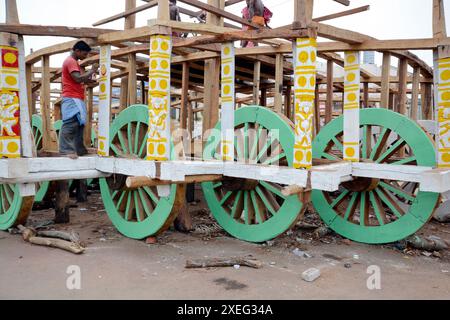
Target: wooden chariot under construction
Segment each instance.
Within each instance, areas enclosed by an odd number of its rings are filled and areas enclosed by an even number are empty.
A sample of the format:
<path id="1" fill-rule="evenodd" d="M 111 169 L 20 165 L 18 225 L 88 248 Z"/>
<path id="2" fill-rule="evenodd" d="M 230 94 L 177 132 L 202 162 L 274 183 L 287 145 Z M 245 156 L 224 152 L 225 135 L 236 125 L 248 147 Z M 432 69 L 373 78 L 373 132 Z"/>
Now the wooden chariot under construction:
<path id="1" fill-rule="evenodd" d="M 0 86 L 1 94 L 0 181 L 0 230 L 26 223 L 34 202 L 43 201 L 50 191 L 51 181 L 75 179 L 99 179 L 102 197 L 107 213 L 118 230 L 127 237 L 139 239 L 158 234 L 167 229 L 184 207 L 186 183 L 200 182 L 212 215 L 229 234 L 246 241 L 262 242 L 282 234 L 300 219 L 309 201 L 328 226 L 346 238 L 365 243 L 385 243 L 400 240 L 416 232 L 441 208 L 448 211 L 449 203 L 441 195 L 450 190 L 450 40 L 446 35 L 443 0 L 423 1 L 433 5 L 433 38 L 379 41 L 363 34 L 334 27 L 322 21 L 369 10 L 366 6 L 312 19 L 313 0 L 291 0 L 295 18 L 292 24 L 272 29 L 263 28 L 225 10 L 242 0 L 181 0 L 177 1 L 207 12 L 206 24 L 170 21 L 168 0 L 153 0 L 136 7 L 136 0 L 126 0 L 126 11 L 101 21 L 96 26 L 125 17 L 125 30 L 28 25 L 20 25 L 15 0 L 6 0 L 6 24 L 0 24 Z M 61 68 L 50 68 L 50 56 L 70 51 L 76 40 L 42 49 L 25 56 L 23 36 L 50 36 L 80 37 L 97 49 L 95 54 L 80 63 L 84 66 L 100 63 L 99 83 L 87 88 L 88 121 L 85 144 L 98 148 L 98 155 L 72 159 L 58 156 L 60 90 Z M 383 55 L 381 77 L 365 70 L 361 62 L 362 51 L 380 51 Z M 149 21 L 147 26 L 136 27 L 135 14 L 156 6 L 157 18 Z M 409 50 L 433 50 L 434 66 L 430 67 Z M 236 48 L 235 43 L 241 39 L 259 44 L 250 48 Z M 391 56 L 399 61 L 397 75 L 392 75 Z M 324 73 L 317 68 L 318 58 L 327 61 Z M 196 12 L 180 7 L 182 15 L 197 16 Z M 344 68 L 342 77 L 333 76 L 337 66 Z M 349 0 L 333 0 L 348 6 Z M 326 42 L 317 41 L 317 37 L 331 39 Z M 198 119 L 202 119 L 202 128 L 197 128 Z"/>

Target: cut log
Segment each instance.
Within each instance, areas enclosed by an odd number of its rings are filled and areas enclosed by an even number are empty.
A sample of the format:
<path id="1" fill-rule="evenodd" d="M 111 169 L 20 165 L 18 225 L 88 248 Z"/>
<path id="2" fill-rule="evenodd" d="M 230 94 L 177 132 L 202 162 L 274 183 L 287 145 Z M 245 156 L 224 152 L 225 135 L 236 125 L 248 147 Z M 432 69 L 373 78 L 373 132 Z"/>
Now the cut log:
<path id="1" fill-rule="evenodd" d="M 187 260 L 185 268 L 200 268 L 223 267 L 232 267 L 236 265 L 259 269 L 263 266 L 261 262 L 257 260 L 253 259 L 242 258 L 236 257 L 230 258 L 219 258 L 205 259 L 191 260 Z"/>
<path id="2" fill-rule="evenodd" d="M 76 254 L 80 254 L 84 252 L 85 248 L 82 247 L 78 244 L 63 240 L 59 239 L 55 239 L 39 237 L 32 237 L 28 239 L 28 243 L 29 242 L 33 244 L 40 245 L 57 248 L 65 250 Z"/>

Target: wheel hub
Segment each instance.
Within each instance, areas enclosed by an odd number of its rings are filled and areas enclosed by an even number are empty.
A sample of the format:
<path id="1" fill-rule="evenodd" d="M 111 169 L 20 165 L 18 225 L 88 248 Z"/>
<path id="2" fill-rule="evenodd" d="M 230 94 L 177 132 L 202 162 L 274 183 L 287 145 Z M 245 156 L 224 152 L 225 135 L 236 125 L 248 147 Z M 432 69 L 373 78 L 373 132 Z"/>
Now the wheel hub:
<path id="1" fill-rule="evenodd" d="M 343 183 L 343 186 L 348 190 L 354 192 L 372 191 L 373 190 L 377 187 L 381 179 L 375 178 L 358 177 L 353 180 L 348 182 Z"/>

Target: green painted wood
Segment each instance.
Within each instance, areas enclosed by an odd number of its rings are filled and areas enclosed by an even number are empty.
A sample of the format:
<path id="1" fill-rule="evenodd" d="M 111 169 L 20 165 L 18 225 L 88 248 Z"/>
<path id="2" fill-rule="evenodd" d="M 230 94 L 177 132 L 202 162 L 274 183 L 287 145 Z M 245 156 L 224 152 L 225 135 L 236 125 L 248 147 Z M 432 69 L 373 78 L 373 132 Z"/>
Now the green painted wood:
<path id="1" fill-rule="evenodd" d="M 419 230 L 429 219 L 438 201 L 439 194 L 435 193 L 419 191 L 413 200 L 410 196 L 400 194 L 391 190 L 392 194 L 398 194 L 411 202 L 409 209 L 403 216 L 394 207 L 387 204 L 387 200 L 380 199 L 381 205 L 385 206 L 387 210 L 391 210 L 397 219 L 390 222 L 384 223 L 381 216 L 382 208 L 378 207 L 374 194 L 381 194 L 377 191 L 369 191 L 369 201 L 370 205 L 369 212 L 373 213 L 379 224 L 367 226 L 347 221 L 340 215 L 335 206 L 337 199 L 330 205 L 324 191 L 312 190 L 312 201 L 316 210 L 327 225 L 340 235 L 355 241 L 364 243 L 377 244 L 394 242 L 405 238 Z M 434 146 L 424 131 L 413 121 L 402 115 L 386 109 L 362 109 L 360 113 L 361 126 L 378 126 L 382 128 L 381 133 L 370 154 L 369 158 L 373 160 L 376 148 L 378 148 L 381 137 L 391 131 L 397 134 L 411 149 L 418 166 L 436 167 Z M 313 143 L 313 154 L 314 158 L 328 157 L 325 153 L 326 148 L 330 141 L 341 134 L 343 130 L 343 117 L 341 116 L 324 127 L 316 137 Z M 411 164 L 410 160 L 399 161 L 395 164 Z M 338 191 L 339 195 L 349 190 L 342 189 Z M 363 160 L 368 153 L 363 152 Z M 386 187 L 382 183 L 379 187 Z"/>
<path id="2" fill-rule="evenodd" d="M 157 234 L 165 225 L 171 214 L 175 199 L 176 191 L 176 185 L 172 185 L 169 197 L 159 197 L 152 189 L 147 187 L 139 188 L 135 191 L 131 192 L 124 190 L 115 191 L 110 189 L 106 181 L 103 177 L 100 181 L 101 194 L 107 214 L 116 228 L 125 236 L 135 239 L 142 239 Z M 144 105 L 134 105 L 127 108 L 118 115 L 111 125 L 110 132 L 110 139 L 112 143 L 117 138 L 123 142 L 120 145 L 126 150 L 131 149 L 131 153 L 126 154 L 139 156 L 141 158 L 145 157 L 144 152 L 147 138 L 146 134 L 143 140 L 133 144 L 125 143 L 125 136 L 120 134 L 126 133 L 129 138 L 133 136 L 133 131 L 129 129 L 129 125 L 135 125 L 140 127 L 147 126 L 148 120 L 148 107 Z M 121 149 L 116 149 L 115 153 L 119 154 L 123 153 Z M 142 205 L 143 213 L 138 204 L 138 200 Z M 140 213 L 142 213 L 145 219 L 140 219 Z M 137 155 L 137 146 L 141 146 Z"/>
<path id="3" fill-rule="evenodd" d="M 214 188 L 214 183 L 210 182 L 202 183 L 205 198 L 210 209 L 217 222 L 231 235 L 241 240 L 258 243 L 272 239 L 288 230 L 296 220 L 303 206 L 296 195 L 284 197 L 278 189 L 261 180 L 256 189 L 245 192 L 250 192 L 250 196 L 244 194 L 244 191 L 233 192 L 234 197 L 230 204 L 225 203 L 232 195 L 219 188 Z M 289 165 L 292 165 L 293 159 L 294 134 L 289 124 L 277 114 L 263 107 L 255 106 L 249 106 L 235 110 L 235 128 L 244 128 L 244 130 L 258 126 L 257 135 L 257 142 L 261 139 L 261 128 L 279 130 L 280 143 Z M 243 150 L 239 150 L 236 142 L 236 152 L 235 157 L 243 161 L 256 158 L 259 164 L 271 143 L 264 144 L 263 150 L 254 150 L 253 145 L 246 142 L 243 146 Z M 216 150 L 220 141 L 220 123 L 218 123 L 213 133 L 208 139 L 204 153 L 205 160 L 214 159 L 212 150 Z M 267 219 L 263 221 L 262 216 L 263 212 L 255 205 L 258 196 L 265 205 Z M 276 199 L 280 209 L 272 207 L 271 201 L 263 192 L 270 194 L 271 200 Z M 248 214 L 250 209 L 255 213 L 256 217 L 255 221 L 248 221 Z M 241 159 L 245 155 L 245 159 Z"/>
<path id="4" fill-rule="evenodd" d="M 18 185 L 14 184 L 11 185 L 7 184 L 0 184 L 0 229 L 5 231 L 14 226 L 21 212 L 22 208 L 24 204 L 23 199 L 19 194 Z M 31 207 L 29 209 L 31 212 Z"/>

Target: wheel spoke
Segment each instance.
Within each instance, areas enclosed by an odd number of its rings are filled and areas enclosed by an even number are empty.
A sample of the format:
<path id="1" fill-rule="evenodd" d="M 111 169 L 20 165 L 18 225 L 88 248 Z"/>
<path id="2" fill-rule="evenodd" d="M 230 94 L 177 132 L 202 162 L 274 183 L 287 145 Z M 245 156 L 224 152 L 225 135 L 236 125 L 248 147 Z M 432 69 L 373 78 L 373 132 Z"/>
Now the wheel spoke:
<path id="1" fill-rule="evenodd" d="M 259 184 L 261 185 L 267 190 L 277 195 L 278 196 L 283 199 L 286 199 L 286 196 L 283 195 L 280 189 L 270 183 L 269 183 L 265 181 L 260 181 Z"/>
<path id="2" fill-rule="evenodd" d="M 140 134 L 140 132 L 141 122 L 137 122 L 135 130 L 134 145 L 133 153 L 136 154 L 138 154 L 139 143 L 140 139 L 139 140 Z M 144 138 L 143 140 L 145 140 Z"/>
<path id="3" fill-rule="evenodd" d="M 245 123 L 244 128 L 244 159 L 247 160 L 249 159 L 249 124 L 247 123 Z"/>
<path id="4" fill-rule="evenodd" d="M 262 163 L 265 165 L 272 165 L 273 163 L 278 161 L 286 157 L 286 156 L 285 152 L 282 152 L 280 153 L 274 157 L 270 158 L 272 159 L 268 159 Z"/>
<path id="5" fill-rule="evenodd" d="M 339 141 L 337 137 L 333 137 L 332 140 L 334 143 L 334 144 L 337 148 L 339 150 L 342 152 L 343 152 L 343 146 L 341 142 Z"/>
<path id="6" fill-rule="evenodd" d="M 351 198 L 346 211 L 345 213 L 344 220 L 347 221 L 348 221 L 351 216 L 352 218 L 355 211 L 359 201 L 358 195 L 360 195 L 356 192 L 354 192 Z"/>
<path id="7" fill-rule="evenodd" d="M 261 224 L 265 222 L 266 220 L 266 218 L 263 211 L 262 211 L 264 207 L 263 206 L 261 203 L 261 200 L 259 200 L 255 191 L 253 190 L 249 192 L 251 193 L 250 194 L 252 201 L 255 213 L 256 220 L 258 224 Z"/>
<path id="8" fill-rule="evenodd" d="M 127 139 L 125 138 L 123 133 L 122 130 L 120 130 L 117 132 L 117 136 L 119 140 L 122 150 L 124 154 L 128 154 L 129 152 L 129 150 L 127 148 Z"/>
<path id="9" fill-rule="evenodd" d="M 132 124 L 132 122 L 129 122 L 127 126 L 127 131 L 128 149 L 130 154 L 133 154 L 134 146 L 133 148 L 134 143 L 133 139 L 134 139 Z"/>
<path id="10" fill-rule="evenodd" d="M 128 192 L 126 205 L 125 214 L 125 218 L 127 221 L 131 221 L 132 217 L 132 215 L 130 211 L 132 211 L 131 199 L 132 197 L 132 192 Z"/>
<path id="11" fill-rule="evenodd" d="M 330 160 L 340 160 L 339 158 L 335 156 L 328 153 L 325 153 L 325 151 L 322 155 L 322 157 L 327 159 Z"/>
<path id="12" fill-rule="evenodd" d="M 254 139 L 252 149 L 250 153 L 249 159 L 252 160 L 256 160 L 257 151 L 258 151 L 259 142 L 263 128 L 262 126 L 258 126 L 257 132 Z"/>
<path id="13" fill-rule="evenodd" d="M 412 202 L 414 201 L 416 197 L 412 194 L 408 193 L 403 190 L 392 185 L 381 181 L 379 184 L 382 187 L 405 199 Z"/>
<path id="14" fill-rule="evenodd" d="M 134 191 L 134 201 L 136 212 L 136 217 L 138 222 L 142 222 L 145 219 L 144 212 L 142 201 L 138 201 L 139 193 L 138 191 Z"/>
<path id="15" fill-rule="evenodd" d="M 143 187 L 145 191 L 150 197 L 152 201 L 156 204 L 158 203 L 159 199 L 150 188 L 145 186 L 146 187 Z"/>
<path id="16" fill-rule="evenodd" d="M 375 160 L 379 155 L 381 153 L 384 146 L 389 136 L 391 131 L 389 129 L 385 128 L 384 127 L 380 135 L 377 140 L 375 145 L 371 153 L 370 158 L 371 160 Z"/>
<path id="17" fill-rule="evenodd" d="M 273 216 L 276 214 L 276 210 L 274 209 L 272 205 L 264 194 L 264 193 L 258 185 L 255 189 L 257 194 L 258 194 L 262 201 L 269 211 Z"/>
<path id="18" fill-rule="evenodd" d="M 406 144 L 406 141 L 404 139 L 400 138 L 397 142 L 390 147 L 374 162 L 379 163 L 385 162 L 393 155 L 402 147 Z"/>
<path id="19" fill-rule="evenodd" d="M 236 219 L 241 216 L 243 206 L 242 195 L 242 191 L 238 191 L 238 192 L 234 201 L 233 208 L 232 206 L 231 216 L 235 219 Z"/>
<path id="20" fill-rule="evenodd" d="M 413 162 L 417 161 L 417 160 L 416 156 L 413 156 L 406 158 L 390 163 L 390 164 L 395 165 L 403 165 Z"/>
<path id="21" fill-rule="evenodd" d="M 125 197 L 125 195 L 129 192 L 123 191 L 122 192 L 121 196 L 120 196 L 118 201 L 115 206 L 117 211 L 121 212 L 121 208 L 124 206 L 122 204 Z"/>
<path id="22" fill-rule="evenodd" d="M 225 195 L 221 200 L 220 202 L 220 206 L 223 206 L 231 196 L 233 193 L 232 191 L 228 191 Z"/>
<path id="23" fill-rule="evenodd" d="M 350 191 L 348 190 L 346 190 L 340 194 L 330 205 L 333 210 L 336 206 L 337 206 L 341 204 L 350 193 Z"/>
<path id="24" fill-rule="evenodd" d="M 248 191 L 244 191 L 244 222 L 248 225 L 251 223 L 250 220 L 251 219 L 250 214 L 250 209 L 249 202 Z"/>
<path id="25" fill-rule="evenodd" d="M 403 210 L 399 207 L 397 203 L 388 195 L 388 193 L 383 190 L 379 188 L 376 188 L 375 190 L 380 198 L 389 208 L 394 214 L 397 218 L 401 218 L 404 214 Z"/>
<path id="26" fill-rule="evenodd" d="M 138 194 L 142 204 L 144 208 L 145 213 L 147 217 L 153 212 L 153 207 L 150 200 L 143 194 L 142 188 L 139 188 L 138 190 Z"/>
<path id="27" fill-rule="evenodd" d="M 221 182 L 219 182 L 213 185 L 213 189 L 215 189 L 221 187 L 223 183 Z"/>
<path id="28" fill-rule="evenodd" d="M 369 194 L 370 202 L 371 202 L 377 219 L 380 226 L 381 226 L 385 225 L 386 217 L 385 211 L 379 199 L 373 191 L 370 191 Z"/>
<path id="29" fill-rule="evenodd" d="M 8 207 L 10 207 L 13 201 L 14 193 L 11 188 L 9 184 L 5 184 L 4 187 L 4 192 L 8 201 Z M 13 194 L 11 196 L 11 190 Z"/>
<path id="30" fill-rule="evenodd" d="M 236 135 L 234 139 L 235 139 L 235 148 L 238 162 L 239 161 L 243 158 L 243 156 L 242 151 L 240 147 L 239 138 L 238 140 L 238 135 Z"/>
<path id="31" fill-rule="evenodd" d="M 124 154 L 120 152 L 114 144 L 111 144 L 110 147 L 117 156 L 123 156 Z"/>
<path id="32" fill-rule="evenodd" d="M 368 226 L 369 224 L 369 210 L 368 193 L 366 192 L 361 192 L 360 209 L 360 226 Z"/>

